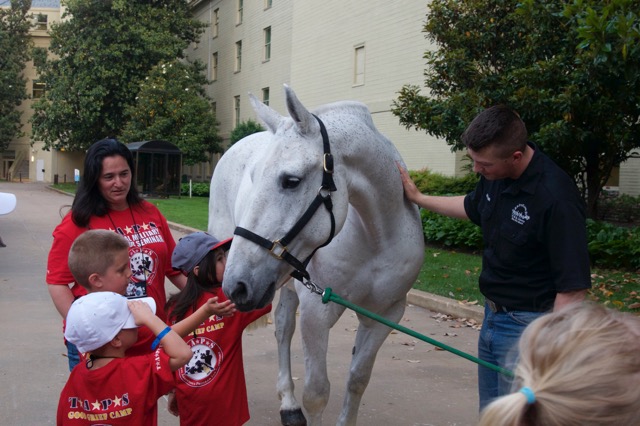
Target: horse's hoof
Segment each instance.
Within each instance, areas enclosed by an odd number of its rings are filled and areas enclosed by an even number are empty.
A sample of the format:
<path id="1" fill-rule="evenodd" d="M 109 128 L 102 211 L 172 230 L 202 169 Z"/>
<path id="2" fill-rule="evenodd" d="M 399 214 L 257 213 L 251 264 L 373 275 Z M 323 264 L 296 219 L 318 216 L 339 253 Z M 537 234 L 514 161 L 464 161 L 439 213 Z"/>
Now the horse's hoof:
<path id="1" fill-rule="evenodd" d="M 307 424 L 306 419 L 303 414 L 301 409 L 299 408 L 294 410 L 284 410 L 280 411 L 281 418 L 281 422 L 283 426 L 306 426 Z"/>

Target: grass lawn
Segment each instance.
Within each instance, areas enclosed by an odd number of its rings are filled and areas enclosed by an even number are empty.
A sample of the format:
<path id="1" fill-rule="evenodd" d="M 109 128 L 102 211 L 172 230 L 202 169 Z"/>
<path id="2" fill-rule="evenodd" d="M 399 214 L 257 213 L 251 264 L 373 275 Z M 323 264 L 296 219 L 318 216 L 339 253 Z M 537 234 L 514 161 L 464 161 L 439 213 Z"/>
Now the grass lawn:
<path id="1" fill-rule="evenodd" d="M 417 289 L 458 300 L 463 303 L 483 305 L 484 298 L 479 291 L 477 282 L 481 267 L 481 255 L 434 247 L 426 247 L 424 264 L 414 286 Z M 636 272 L 612 270 L 592 269 L 592 288 L 588 296 L 593 300 L 615 309 L 640 313 L 640 275 Z M 208 222 L 208 198 L 200 197 L 176 197 L 165 199 L 146 199 L 156 205 L 169 221 L 206 231 Z M 54 187 L 74 194 L 76 187 L 74 183 L 54 185 Z"/>
<path id="2" fill-rule="evenodd" d="M 209 198 L 203 197 L 193 197 L 191 198 L 187 197 L 162 199 L 146 199 L 151 203 L 157 206 L 160 211 L 161 211 L 168 221 L 177 223 L 197 229 L 206 231 L 208 226 L 208 206 Z"/>

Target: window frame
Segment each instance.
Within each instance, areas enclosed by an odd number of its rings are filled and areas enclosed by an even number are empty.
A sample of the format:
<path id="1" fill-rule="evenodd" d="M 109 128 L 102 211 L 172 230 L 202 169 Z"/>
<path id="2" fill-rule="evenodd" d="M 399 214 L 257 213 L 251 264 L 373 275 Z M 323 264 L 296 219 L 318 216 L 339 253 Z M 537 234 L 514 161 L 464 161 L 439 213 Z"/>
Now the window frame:
<path id="1" fill-rule="evenodd" d="M 239 72 L 241 71 L 242 67 L 242 40 L 240 40 L 235 43 L 235 57 L 234 72 L 238 73 Z"/>
<path id="2" fill-rule="evenodd" d="M 263 47 L 263 62 L 267 62 L 270 61 L 271 57 L 271 49 L 272 31 L 271 26 L 269 26 L 263 29 L 263 31 L 264 46 Z"/>
<path id="3" fill-rule="evenodd" d="M 212 34 L 212 39 L 217 38 L 219 34 L 219 8 L 217 8 L 213 11 L 212 24 L 212 30 L 211 28 Z"/>
<path id="4" fill-rule="evenodd" d="M 213 83 L 214 82 L 218 80 L 218 74 L 219 56 L 217 51 L 212 53 L 211 62 L 211 66 L 210 79 Z"/>
<path id="5" fill-rule="evenodd" d="M 354 54 L 353 77 L 353 87 L 365 85 L 366 56 L 365 44 L 362 43 L 354 46 Z"/>
<path id="6" fill-rule="evenodd" d="M 235 126 L 233 127 L 237 127 L 240 123 L 240 104 L 241 98 L 240 100 L 240 95 L 236 95 L 233 99 L 234 99 L 234 120 Z"/>
<path id="7" fill-rule="evenodd" d="M 31 98 L 34 99 L 38 99 L 44 97 L 46 93 L 46 84 L 39 81 L 39 80 L 35 79 L 33 80 L 32 81 L 32 93 Z M 38 94 L 37 96 L 35 95 Z"/>
<path id="8" fill-rule="evenodd" d="M 243 0 L 237 0 L 236 20 L 236 25 L 239 25 L 243 23 Z"/>

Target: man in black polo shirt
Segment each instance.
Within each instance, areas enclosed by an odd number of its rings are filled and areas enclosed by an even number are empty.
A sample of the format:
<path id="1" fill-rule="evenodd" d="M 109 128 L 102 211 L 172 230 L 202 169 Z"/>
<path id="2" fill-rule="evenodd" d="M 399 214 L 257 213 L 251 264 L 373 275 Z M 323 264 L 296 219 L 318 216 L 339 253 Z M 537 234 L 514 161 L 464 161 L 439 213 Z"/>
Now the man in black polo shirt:
<path id="1" fill-rule="evenodd" d="M 527 141 L 526 127 L 518 115 L 505 106 L 494 106 L 479 114 L 462 135 L 462 139 L 474 164 L 474 171 L 482 175 L 474 191 L 464 196 L 443 197 L 421 194 L 405 170 L 399 167 L 407 198 L 421 207 L 447 216 L 468 219 L 481 227 L 484 241 L 483 264 L 479 280 L 480 289 L 486 299 L 484 320 L 478 343 L 478 358 L 507 369 L 513 368 L 517 355 L 517 343 L 522 332 L 529 323 L 546 312 L 557 310 L 570 303 L 582 301 L 591 284 L 587 245 L 585 205 L 572 179 L 532 143 Z M 510 383 L 504 376 L 483 366 L 478 366 L 479 406 L 481 410 L 494 399 L 509 392 Z"/>

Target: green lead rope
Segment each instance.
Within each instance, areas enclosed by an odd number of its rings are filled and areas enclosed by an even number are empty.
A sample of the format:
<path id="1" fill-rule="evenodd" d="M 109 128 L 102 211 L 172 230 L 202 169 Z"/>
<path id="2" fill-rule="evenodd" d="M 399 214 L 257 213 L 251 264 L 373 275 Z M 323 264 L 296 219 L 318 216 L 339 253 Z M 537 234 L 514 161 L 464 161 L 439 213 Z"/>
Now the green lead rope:
<path id="1" fill-rule="evenodd" d="M 371 312 L 348 301 L 333 293 L 331 288 L 326 288 L 322 293 L 322 302 L 325 304 L 331 301 L 339 304 L 388 326 L 445 350 L 509 377 L 514 377 L 514 372 L 485 361 L 459 350 L 400 325 L 392 322 L 383 317 Z"/>

